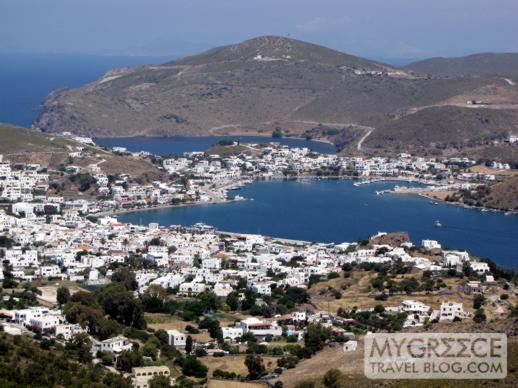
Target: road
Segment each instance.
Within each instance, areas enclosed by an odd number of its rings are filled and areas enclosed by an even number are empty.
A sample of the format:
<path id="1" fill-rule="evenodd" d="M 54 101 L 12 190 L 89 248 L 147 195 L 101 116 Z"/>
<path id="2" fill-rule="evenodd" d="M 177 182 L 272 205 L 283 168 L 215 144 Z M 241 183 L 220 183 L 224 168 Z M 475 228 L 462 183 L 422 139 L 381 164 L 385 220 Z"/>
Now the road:
<path id="1" fill-rule="evenodd" d="M 367 137 L 372 133 L 373 129 L 370 129 L 359 141 L 357 145 L 357 150 L 360 151 L 361 151 L 362 144 Z"/>

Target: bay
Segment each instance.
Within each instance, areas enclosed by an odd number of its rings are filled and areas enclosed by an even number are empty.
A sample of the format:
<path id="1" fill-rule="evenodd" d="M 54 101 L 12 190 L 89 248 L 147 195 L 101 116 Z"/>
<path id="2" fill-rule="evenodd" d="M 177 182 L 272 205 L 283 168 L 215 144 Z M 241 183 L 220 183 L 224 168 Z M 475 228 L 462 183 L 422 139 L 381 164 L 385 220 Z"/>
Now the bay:
<path id="1" fill-rule="evenodd" d="M 435 205 L 420 197 L 409 195 L 376 195 L 376 191 L 392 188 L 396 182 L 381 182 L 355 187 L 352 180 L 325 180 L 285 181 L 273 181 L 255 182 L 242 188 L 238 193 L 250 200 L 223 204 L 161 209 L 118 215 L 119 221 L 140 224 L 157 222 L 163 225 L 192 225 L 198 222 L 203 222 L 224 231 L 261 234 L 300 240 L 327 242 L 351 242 L 381 232 L 408 231 L 413 243 L 420 243 L 422 239 L 436 239 L 445 247 L 466 250 L 479 257 L 490 258 L 503 266 L 518 268 L 518 217 L 443 204 Z M 433 223 L 439 219 L 444 227 L 436 228 Z"/>
<path id="2" fill-rule="evenodd" d="M 213 145 L 222 140 L 228 140 L 239 141 L 243 143 L 264 143 L 275 142 L 292 147 L 306 147 L 316 152 L 328 154 L 335 153 L 336 149 L 334 145 L 326 142 L 318 141 L 310 141 L 298 138 L 276 138 L 265 136 L 202 136 L 200 137 L 141 137 L 119 138 L 98 138 L 94 139 L 97 144 L 110 148 L 115 146 L 124 147 L 133 152 L 146 151 L 158 155 L 182 155 L 186 152 L 205 151 Z"/>

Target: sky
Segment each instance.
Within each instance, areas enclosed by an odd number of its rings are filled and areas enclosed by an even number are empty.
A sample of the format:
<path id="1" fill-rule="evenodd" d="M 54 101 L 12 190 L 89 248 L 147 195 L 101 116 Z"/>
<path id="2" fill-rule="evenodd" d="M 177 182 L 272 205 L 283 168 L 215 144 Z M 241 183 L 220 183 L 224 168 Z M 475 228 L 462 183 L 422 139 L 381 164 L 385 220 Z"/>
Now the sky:
<path id="1" fill-rule="evenodd" d="M 0 52 L 44 52 L 94 54 L 169 55 L 173 56 L 193 53 L 208 48 L 237 42 L 260 35 L 281 35 L 317 43 L 352 54 L 372 58 L 422 58 L 436 56 L 459 56 L 477 52 L 518 52 L 518 0 L 236 0 L 0 0 Z"/>

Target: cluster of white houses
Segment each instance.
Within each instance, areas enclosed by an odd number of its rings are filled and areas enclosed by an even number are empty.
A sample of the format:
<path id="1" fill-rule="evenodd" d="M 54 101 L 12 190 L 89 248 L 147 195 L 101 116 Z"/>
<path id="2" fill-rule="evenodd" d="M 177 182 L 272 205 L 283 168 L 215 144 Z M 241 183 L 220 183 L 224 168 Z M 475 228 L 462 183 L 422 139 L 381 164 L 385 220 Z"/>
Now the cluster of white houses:
<path id="1" fill-rule="evenodd" d="M 126 208 L 169 205 L 180 202 L 220 202 L 228 199 L 228 189 L 256 179 L 273 179 L 287 176 L 326 175 L 354 176 L 362 178 L 396 178 L 445 185 L 451 188 L 468 188 L 496 180 L 496 175 L 466 172 L 475 162 L 466 158 L 452 158 L 440 161 L 432 158 L 415 157 L 408 154 L 400 154 L 395 158 L 374 157 L 370 158 L 352 157 L 316 153 L 307 148 L 291 148 L 274 143 L 266 145 L 251 144 L 246 146 L 247 152 L 230 156 L 208 155 L 203 152 L 191 152 L 178 157 L 164 159 L 161 168 L 171 175 L 169 181 L 154 181 L 145 185 L 133 183 L 128 173 L 109 177 L 109 171 L 103 171 L 103 159 L 85 166 L 67 165 L 62 167 L 60 173 L 75 174 L 88 174 L 93 178 L 99 199 L 94 201 L 78 198 L 66 198 L 59 196 L 45 196 L 49 185 L 49 172 L 39 164 L 12 164 L 0 155 L 0 197 L 13 203 L 12 210 L 15 214 L 33 217 L 39 214 L 54 214 L 63 209 L 74 209 L 86 213 L 96 213 Z M 92 143 L 86 138 L 73 138 L 79 144 L 68 153 L 72 159 L 86 156 L 84 145 Z M 508 165 L 495 162 L 490 166 L 497 169 L 508 169 Z M 123 147 L 114 147 L 113 152 L 127 153 Z M 148 157 L 149 153 L 134 153 L 132 157 Z"/>
<path id="2" fill-rule="evenodd" d="M 285 286 L 306 288 L 313 275 L 324 279 L 333 272 L 339 272 L 345 263 L 386 263 L 400 261 L 421 270 L 440 274 L 442 270 L 453 268 L 460 272 L 468 264 L 478 275 L 486 275 L 486 282 L 493 281 L 487 263 L 472 260 L 466 251 L 443 251 L 438 241 L 424 240 L 421 245 L 426 249 L 442 255 L 442 263 L 411 252 L 412 243 L 407 242 L 398 247 L 379 245 L 366 248 L 354 243 L 329 244 L 282 240 L 256 235 L 234 234 L 219 232 L 209 226 L 201 224 L 188 228 L 178 226 L 162 227 L 155 223 L 145 226 L 120 223 L 115 217 L 105 216 L 93 221 L 81 216 L 74 210 L 66 210 L 61 214 L 23 218 L 0 211 L 0 231 L 12 240 L 13 247 L 3 248 L 5 262 L 15 278 L 25 281 L 37 279 L 65 279 L 83 283 L 100 284 L 109 282 L 112 271 L 106 268 L 112 263 L 123 263 L 132 256 L 140 257 L 151 264 L 147 270 L 136 270 L 138 292 L 142 293 L 152 284 L 176 290 L 178 295 L 193 296 L 205 291 L 211 291 L 220 297 L 225 297 L 235 290 L 241 279 L 246 279 L 248 287 L 261 297 L 271 295 L 273 287 Z M 59 311 L 54 311 L 43 308 L 30 308 L 14 312 L 13 321 L 31 330 L 64 335 L 65 339 L 81 331 L 80 327 L 68 324 Z M 268 320 L 248 318 L 231 327 L 223 328 L 224 337 L 233 340 L 249 332 L 259 337 L 278 336 L 282 331 L 276 319 Z M 400 308 L 409 315 L 408 326 L 423 323 L 424 317 L 446 319 L 465 316 L 461 306 L 447 300 L 438 313 L 429 312 L 430 308 L 408 300 Z M 94 342 L 95 350 L 118 351 L 131 345 L 119 338 L 102 343 Z M 316 315 L 298 311 L 288 319 L 294 322 L 319 319 Z M 185 333 L 169 332 L 170 344 L 182 346 L 185 339 Z"/>
<path id="3" fill-rule="evenodd" d="M 102 216 L 96 219 L 88 218 L 86 214 L 107 209 L 153 203 L 164 204 L 174 201 L 211 201 L 225 199 L 227 187 L 252 179 L 284 176 L 288 171 L 301 174 L 324 169 L 345 169 L 362 177 L 387 176 L 435 180 L 438 175 L 447 180 L 457 179 L 455 166 L 472 163 L 468 160 L 452 160 L 441 162 L 402 154 L 394 160 L 383 158 L 362 159 L 316 154 L 305 148 L 289 148 L 276 145 L 251 147 L 255 153 L 222 158 L 198 153 L 164 160 L 162 167 L 171 174 L 190 178 L 180 184 L 176 182 L 154 182 L 147 186 L 131 185 L 128 175 L 109 179 L 99 163 L 88 166 L 86 171 L 95 177 L 98 193 L 106 198 L 95 202 L 72 200 L 44 195 L 49 186 L 49 174 L 38 165 L 13 165 L 0 159 L 0 196 L 11 202 L 10 209 L 0 210 L 0 233 L 11 242 L 2 249 L 4 262 L 15 279 L 30 282 L 36 279 L 59 279 L 88 284 L 110 283 L 110 264 L 127 262 L 130 257 L 137 257 L 149 262 L 148 269 L 136 271 L 137 293 L 144 293 L 152 284 L 175 290 L 178 295 L 193 296 L 206 291 L 214 292 L 218 297 L 227 297 L 244 278 L 248 287 L 260 297 L 272 295 L 272 288 L 285 286 L 305 288 L 314 276 L 324 279 L 347 264 L 403 262 L 419 270 L 435 272 L 439 276 L 444 269 L 462 270 L 467 266 L 491 283 L 492 278 L 488 264 L 472 260 L 468 253 L 459 251 L 445 251 L 437 241 L 423 239 L 422 248 L 439 254 L 443 261 L 431 260 L 429 255 L 416 254 L 410 241 L 399 246 L 377 245 L 367 248 L 354 243 L 329 244 L 282 240 L 257 235 L 224 233 L 202 223 L 189 228 L 179 226 L 163 227 L 155 223 L 145 226 L 125 224 L 110 216 Z M 224 338 L 234 342 L 248 332 L 261 339 L 282 336 L 282 321 L 291 322 L 291 334 L 302 339 L 305 322 L 319 322 L 332 326 L 335 318 L 327 312 L 294 311 L 285 316 L 269 319 L 245 318 L 234 325 L 222 328 Z M 12 323 L 24 329 L 56 336 L 67 340 L 84 331 L 80 326 L 66 322 L 61 311 L 40 307 L 11 311 Z M 436 311 L 419 301 L 406 300 L 393 311 L 408 313 L 407 326 L 422 325 L 427 319 L 452 320 L 468 317 L 461 304 L 445 300 Z M 92 340 L 92 352 L 104 351 L 116 354 L 132 348 L 132 343 L 122 335 L 102 341 Z M 187 334 L 170 329 L 167 333 L 171 345 L 181 348 L 185 346 Z M 144 388 L 149 373 L 166 373 L 165 369 L 148 371 L 134 371 L 134 380 Z M 85 169 L 66 166 L 65 170 L 76 173 Z"/>

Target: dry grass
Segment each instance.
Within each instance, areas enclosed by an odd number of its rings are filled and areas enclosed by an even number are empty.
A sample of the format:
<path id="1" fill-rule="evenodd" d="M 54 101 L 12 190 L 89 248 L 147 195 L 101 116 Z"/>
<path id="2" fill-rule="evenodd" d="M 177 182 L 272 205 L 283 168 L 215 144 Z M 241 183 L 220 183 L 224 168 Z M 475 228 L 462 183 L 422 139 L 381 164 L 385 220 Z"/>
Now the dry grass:
<path id="1" fill-rule="evenodd" d="M 443 201 L 445 201 L 447 197 L 456 193 L 456 191 L 452 190 L 430 190 L 428 191 L 423 191 L 423 194 L 429 197 L 437 199 Z"/>
<path id="2" fill-rule="evenodd" d="M 363 341 L 359 341 L 357 349 L 352 352 L 344 352 L 341 346 L 328 347 L 309 359 L 302 360 L 295 369 L 289 369 L 284 371 L 279 380 L 282 381 L 285 387 L 293 387 L 297 382 L 314 379 L 324 374 L 330 369 L 336 368 L 347 374 L 359 374 L 363 373 Z"/>
<path id="3" fill-rule="evenodd" d="M 147 323 L 149 327 L 155 330 L 178 330 L 184 332 L 187 325 L 192 325 L 190 326 L 196 327 L 197 325 L 192 322 L 188 322 L 180 320 L 176 317 L 166 314 L 145 313 L 145 318 Z M 211 341 L 211 338 L 207 331 L 203 331 L 198 334 L 191 334 L 191 337 L 197 342 L 201 342 L 203 343 Z"/>
<path id="4" fill-rule="evenodd" d="M 258 388 L 267 386 L 266 384 L 262 383 L 239 382 L 237 381 L 222 380 L 210 379 L 208 382 L 208 388 Z"/>
<path id="5" fill-rule="evenodd" d="M 493 174 L 495 175 L 507 177 L 512 176 L 518 176 L 518 170 L 515 169 L 507 170 L 492 169 L 482 164 L 471 167 L 468 171 L 470 172 L 486 174 Z"/>
<path id="6" fill-rule="evenodd" d="M 73 294 L 81 290 L 85 291 L 79 287 L 75 283 L 67 281 L 61 281 L 63 282 L 47 283 L 43 283 L 37 287 L 42 293 L 38 298 L 39 302 L 49 307 L 57 304 L 57 289 L 60 287 L 64 287 L 68 288 L 71 294 Z"/>
<path id="7" fill-rule="evenodd" d="M 238 355 L 231 355 L 220 357 L 207 356 L 200 359 L 209 369 L 208 375 L 211 376 L 214 370 L 218 369 L 229 372 L 233 372 L 242 376 L 246 376 L 248 374 L 248 370 L 245 364 L 246 355 L 242 354 Z M 261 356 L 267 371 L 272 372 L 277 366 L 277 357 L 269 356 Z"/>
<path id="8" fill-rule="evenodd" d="M 463 302 L 465 310 L 472 311 L 472 306 L 473 296 L 464 294 L 458 290 L 458 279 L 453 278 L 444 280 L 447 287 L 438 291 L 430 292 L 418 292 L 410 295 L 402 294 L 391 295 L 387 301 L 379 301 L 374 299 L 375 293 L 370 294 L 366 291 L 370 284 L 370 280 L 377 275 L 373 272 L 353 271 L 350 278 L 338 278 L 315 284 L 309 291 L 312 303 L 320 310 L 326 310 L 336 313 L 339 308 L 346 309 L 350 309 L 354 307 L 371 308 L 379 304 L 389 307 L 399 306 L 405 300 L 411 299 L 420 301 L 428 305 L 434 309 L 439 309 L 441 302 L 448 300 L 448 301 Z M 321 289 L 326 289 L 332 287 L 338 290 L 342 293 L 342 297 L 337 299 L 329 293 L 321 295 L 319 293 Z M 415 277 L 420 280 L 420 274 L 412 274 L 399 275 L 393 279 L 399 281 L 408 277 Z M 348 284 L 346 291 L 341 289 L 342 284 Z"/>

